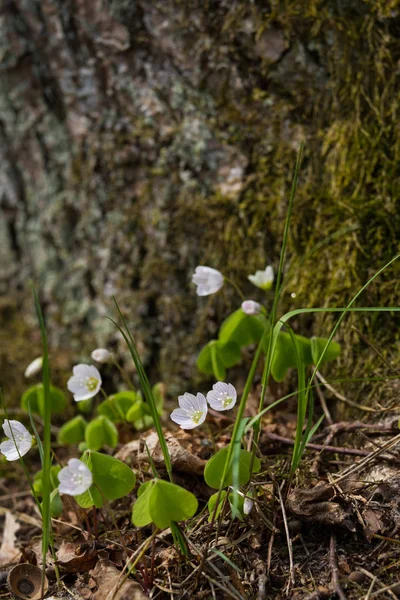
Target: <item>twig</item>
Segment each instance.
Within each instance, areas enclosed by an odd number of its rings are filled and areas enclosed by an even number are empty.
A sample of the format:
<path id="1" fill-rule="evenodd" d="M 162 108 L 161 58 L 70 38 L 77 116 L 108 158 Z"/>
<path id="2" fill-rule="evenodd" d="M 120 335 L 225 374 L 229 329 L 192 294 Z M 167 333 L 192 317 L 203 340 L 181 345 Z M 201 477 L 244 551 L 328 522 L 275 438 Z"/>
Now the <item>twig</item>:
<path id="1" fill-rule="evenodd" d="M 295 585 L 295 577 L 293 557 L 292 544 L 289 532 L 286 515 L 285 508 L 280 488 L 281 487 L 277 486 L 277 490 L 281 507 L 282 515 L 287 541 L 288 551 L 289 555 L 289 559 L 290 577 L 287 591 L 289 590 L 290 584 Z"/>
<path id="2" fill-rule="evenodd" d="M 383 451 L 388 450 L 397 445 L 400 441 L 400 433 L 391 440 L 386 444 L 380 448 L 372 452 L 367 456 L 359 461 L 357 464 L 346 469 L 335 479 L 332 479 L 332 483 L 335 484 L 341 480 L 347 477 L 351 474 L 357 471 L 361 470 L 370 462 L 375 459 L 379 455 L 386 460 L 386 455 L 383 455 Z"/>
<path id="3" fill-rule="evenodd" d="M 332 385 L 328 383 L 319 371 L 316 371 L 316 376 L 331 393 L 339 400 L 349 405 L 365 412 L 378 413 L 384 412 L 386 411 L 393 410 L 393 407 L 385 409 L 381 409 L 377 410 L 368 406 L 360 405 L 351 400 L 350 400 L 338 392 Z"/>
<path id="4" fill-rule="evenodd" d="M 371 580 L 371 585 L 364 600 L 369 600 L 369 598 L 381 593 L 383 587 L 386 593 L 395 600 L 397 599 L 397 597 L 390 588 L 386 588 L 379 580 L 378 578 L 367 570 L 359 566 L 358 570 L 365 575 Z M 382 588 L 377 592 L 371 593 L 376 582 Z"/>
<path id="5" fill-rule="evenodd" d="M 322 408 L 326 418 L 329 425 L 333 425 L 333 420 L 331 414 L 329 410 L 323 393 L 319 386 L 317 386 L 316 389 L 321 405 Z"/>
<path id="6" fill-rule="evenodd" d="M 347 600 L 339 581 L 338 570 L 336 559 L 336 538 L 334 533 L 332 533 L 330 539 L 330 552 L 329 556 L 330 560 L 330 564 L 332 575 L 332 583 L 334 590 L 336 594 L 340 600 Z"/>
<path id="7" fill-rule="evenodd" d="M 350 448 L 309 443 L 305 446 L 311 449 L 323 451 L 325 450 L 329 452 L 357 456 L 367 457 L 371 455 L 371 453 L 365 450 Z M 284 444 L 294 446 L 294 441 L 288 438 L 283 437 L 273 433 L 267 432 L 266 434 L 271 440 L 278 441 Z M 394 459 L 393 456 L 387 455 L 382 455 L 381 458 L 388 461 L 392 461 L 400 462 L 400 459 Z M 381 451 L 385 450 L 386 448 L 382 446 Z"/>
<path id="8" fill-rule="evenodd" d="M 355 331 L 356 331 L 359 336 L 374 352 L 382 361 L 394 375 L 398 375 L 399 371 L 394 368 L 386 359 L 382 354 L 368 339 L 358 328 L 351 324 L 351 328 Z"/>

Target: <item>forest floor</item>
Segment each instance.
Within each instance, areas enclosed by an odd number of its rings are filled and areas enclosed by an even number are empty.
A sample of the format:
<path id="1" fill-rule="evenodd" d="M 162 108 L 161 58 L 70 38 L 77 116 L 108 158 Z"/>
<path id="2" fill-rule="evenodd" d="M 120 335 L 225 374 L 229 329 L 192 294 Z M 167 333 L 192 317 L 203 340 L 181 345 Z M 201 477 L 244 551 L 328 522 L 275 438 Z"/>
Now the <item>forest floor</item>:
<path id="1" fill-rule="evenodd" d="M 259 450 L 263 469 L 253 477 L 252 488 L 255 498 L 253 509 L 245 520 L 231 520 L 229 510 L 224 510 L 215 522 L 210 525 L 206 505 L 212 491 L 206 486 L 202 474 L 205 463 L 216 447 L 224 447 L 230 439 L 232 420 L 211 411 L 208 420 L 214 439 L 204 430 L 166 432 L 176 482 L 191 490 L 199 500 L 200 512 L 184 528 L 189 554 L 184 558 L 174 545 L 170 529 L 153 535 L 151 527 L 139 529 L 133 527 L 130 518 L 134 492 L 102 509 L 85 513 L 70 499 L 61 518 L 53 520 L 54 541 L 62 583 L 57 585 L 54 565 L 50 556 L 47 572 L 49 589 L 45 597 L 93 600 L 120 600 L 153 598 L 188 599 L 258 599 L 326 600 L 330 598 L 349 599 L 391 599 L 400 597 L 400 508 L 400 463 L 398 418 L 395 414 L 395 402 L 387 409 L 360 407 L 360 420 L 333 423 L 323 397 L 326 419 L 313 440 L 295 477 L 288 481 L 290 456 L 296 421 L 294 410 L 273 410 L 263 419 Z M 0 481 L 0 514 L 2 535 L 0 549 L 0 598 L 10 598 L 6 578 L 12 565 L 22 561 L 40 565 L 41 521 L 21 469 L 13 463 Z M 163 476 L 162 457 L 154 431 L 149 431 L 133 439 L 131 433 L 115 455 L 132 466 L 143 481 L 150 470 L 143 442 L 145 438 L 157 470 Z M 140 557 L 130 578 L 125 577 L 127 559 Z M 68 450 L 60 447 L 55 451 L 62 462 L 68 458 Z M 257 400 L 250 398 L 249 415 L 256 410 Z"/>

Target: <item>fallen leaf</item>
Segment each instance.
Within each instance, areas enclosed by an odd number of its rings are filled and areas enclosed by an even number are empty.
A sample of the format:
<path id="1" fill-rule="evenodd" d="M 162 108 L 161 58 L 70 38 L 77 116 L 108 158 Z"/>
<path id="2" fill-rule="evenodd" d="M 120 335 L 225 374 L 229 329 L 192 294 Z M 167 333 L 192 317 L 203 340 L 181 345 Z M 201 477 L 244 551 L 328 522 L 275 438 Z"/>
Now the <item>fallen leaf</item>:
<path id="1" fill-rule="evenodd" d="M 161 448 L 158 440 L 158 436 L 156 432 L 150 432 L 139 440 L 135 440 L 123 446 L 115 456 L 120 460 L 126 462 L 130 459 L 132 465 L 138 465 L 143 462 L 148 463 L 149 461 L 145 445 L 146 444 L 150 455 L 156 466 L 164 466 L 164 460 Z M 182 445 L 171 432 L 164 431 L 164 433 L 173 468 L 182 472 L 201 475 L 203 474 L 206 461 L 200 458 L 191 452 Z"/>
<path id="2" fill-rule="evenodd" d="M 63 541 L 57 553 L 57 559 L 56 563 L 63 572 L 73 573 L 84 572 L 91 570 L 97 562 L 98 558 L 97 550 L 94 545 L 84 544 L 76 542 L 67 542 Z"/>
<path id="3" fill-rule="evenodd" d="M 21 554 L 15 545 L 16 541 L 16 533 L 20 526 L 19 525 L 15 517 L 11 512 L 6 512 L 5 518 L 2 541 L 0 549 L 0 566 L 13 563 L 18 562 Z"/>
<path id="4" fill-rule="evenodd" d="M 339 503 L 334 501 L 336 494 L 335 490 L 331 485 L 324 482 L 318 482 L 313 489 L 297 489 L 292 492 L 288 499 L 288 508 L 297 518 L 315 523 L 327 525 L 337 525 L 344 526 L 353 531 L 356 529 L 350 518 L 350 511 L 343 508 Z"/>
<path id="5" fill-rule="evenodd" d="M 99 560 L 95 568 L 91 573 L 91 576 L 96 583 L 97 587 L 97 591 L 91 595 L 91 600 L 148 600 L 148 597 L 143 593 L 141 588 L 138 583 L 128 579 L 124 581 L 124 575 L 107 560 Z"/>

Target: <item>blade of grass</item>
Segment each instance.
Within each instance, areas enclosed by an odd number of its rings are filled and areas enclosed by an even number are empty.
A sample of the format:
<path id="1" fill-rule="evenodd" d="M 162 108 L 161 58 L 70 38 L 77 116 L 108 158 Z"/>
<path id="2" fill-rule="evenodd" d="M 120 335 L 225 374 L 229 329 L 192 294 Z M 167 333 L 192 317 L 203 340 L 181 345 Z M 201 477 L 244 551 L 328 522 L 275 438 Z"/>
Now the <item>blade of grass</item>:
<path id="1" fill-rule="evenodd" d="M 123 330 L 113 319 L 109 318 L 121 333 L 127 345 L 136 368 L 145 398 L 148 404 L 150 411 L 158 437 L 168 475 L 171 482 L 173 481 L 172 474 L 172 466 L 166 441 L 162 429 L 160 418 L 157 409 L 157 405 L 153 394 L 152 389 L 146 374 L 135 343 L 127 325 L 126 321 L 114 296 L 114 303 L 124 328 Z"/>
<path id="2" fill-rule="evenodd" d="M 43 417 L 43 461 L 42 468 L 43 472 L 42 477 L 42 513 L 43 523 L 42 546 L 42 558 L 43 562 L 41 595 L 43 599 L 44 590 L 46 563 L 46 557 L 50 541 L 51 518 L 50 503 L 50 479 L 51 457 L 51 414 L 50 391 L 50 381 L 47 338 L 43 315 L 37 294 L 36 289 L 32 286 L 36 311 L 39 323 L 41 333 L 43 362 L 42 367 L 43 393 L 44 402 Z"/>

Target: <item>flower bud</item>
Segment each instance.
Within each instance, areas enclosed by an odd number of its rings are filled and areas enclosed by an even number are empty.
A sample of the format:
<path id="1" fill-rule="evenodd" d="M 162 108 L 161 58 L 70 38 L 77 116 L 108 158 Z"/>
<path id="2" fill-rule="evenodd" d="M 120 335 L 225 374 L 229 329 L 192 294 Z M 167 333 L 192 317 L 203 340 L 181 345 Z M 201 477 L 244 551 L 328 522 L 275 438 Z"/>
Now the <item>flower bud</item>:
<path id="1" fill-rule="evenodd" d="M 257 315 L 261 312 L 261 305 L 258 303 L 252 300 L 247 300 L 242 303 L 241 307 L 243 311 L 246 315 L 252 316 Z"/>
<path id="2" fill-rule="evenodd" d="M 96 361 L 100 363 L 107 363 L 110 359 L 112 355 L 111 354 L 107 349 L 101 348 L 97 348 L 99 349 L 95 349 L 91 354 L 91 357 Z"/>

